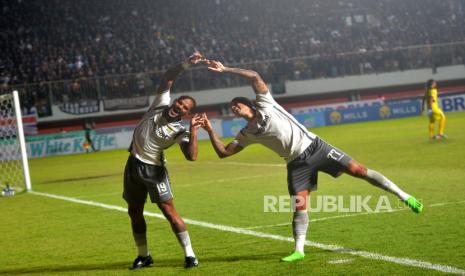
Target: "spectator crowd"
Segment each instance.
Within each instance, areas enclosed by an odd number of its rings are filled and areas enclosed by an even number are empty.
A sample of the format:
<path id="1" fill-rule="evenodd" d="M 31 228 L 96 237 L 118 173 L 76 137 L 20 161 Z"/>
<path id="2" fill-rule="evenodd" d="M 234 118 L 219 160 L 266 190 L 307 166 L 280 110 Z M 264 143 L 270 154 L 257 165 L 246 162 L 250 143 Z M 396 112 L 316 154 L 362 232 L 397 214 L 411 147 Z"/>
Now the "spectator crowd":
<path id="1" fill-rule="evenodd" d="M 217 58 L 227 64 L 247 64 L 261 71 L 267 79 L 278 82 L 283 79 L 306 79 L 420 68 L 463 63 L 465 54 L 465 0 L 341 0 L 337 1 L 317 0 L 203 0 L 199 1 L 179 0 L 162 1 L 152 0 L 78 0 L 0 0 L 2 7 L 0 19 L 0 86 L 63 80 L 72 80 L 102 76 L 162 71 L 196 49 L 210 58 Z M 192 89 L 193 84 L 198 89 L 213 86 L 219 87 L 235 84 L 229 79 L 214 79 L 199 72 L 195 72 L 180 82 L 178 91 Z"/>

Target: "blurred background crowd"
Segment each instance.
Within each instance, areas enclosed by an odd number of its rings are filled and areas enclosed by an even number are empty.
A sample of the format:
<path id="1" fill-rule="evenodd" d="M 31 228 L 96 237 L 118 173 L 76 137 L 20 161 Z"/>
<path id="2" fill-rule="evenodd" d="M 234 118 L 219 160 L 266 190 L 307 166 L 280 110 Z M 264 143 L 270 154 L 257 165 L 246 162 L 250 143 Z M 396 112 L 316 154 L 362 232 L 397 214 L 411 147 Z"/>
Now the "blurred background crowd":
<path id="1" fill-rule="evenodd" d="M 203 0 L 199 1 L 177 0 L 164 1 L 142 0 L 86 0 L 72 1 L 50 0 L 1 0 L 0 33 L 0 85 L 3 89 L 16 85 L 35 84 L 29 105 L 47 105 L 51 101 L 64 102 L 95 97 L 93 93 L 72 93 L 87 85 L 89 91 L 99 89 L 99 97 L 116 97 L 123 97 L 130 93 L 145 96 L 146 88 L 157 82 L 161 72 L 197 49 L 208 57 L 218 59 L 229 65 L 239 64 L 251 67 L 259 71 L 271 82 L 385 72 L 422 68 L 427 68 L 464 63 L 465 49 L 465 0 L 343 0 L 337 1 L 315 0 Z M 210 74 L 195 70 L 177 83 L 176 92 L 240 85 L 240 81 L 227 78 L 215 78 Z M 51 97 L 47 94 L 54 89 L 62 91 Z M 91 82 L 82 81 L 99 77 L 99 81 Z M 65 81 L 51 86 L 49 81 Z"/>

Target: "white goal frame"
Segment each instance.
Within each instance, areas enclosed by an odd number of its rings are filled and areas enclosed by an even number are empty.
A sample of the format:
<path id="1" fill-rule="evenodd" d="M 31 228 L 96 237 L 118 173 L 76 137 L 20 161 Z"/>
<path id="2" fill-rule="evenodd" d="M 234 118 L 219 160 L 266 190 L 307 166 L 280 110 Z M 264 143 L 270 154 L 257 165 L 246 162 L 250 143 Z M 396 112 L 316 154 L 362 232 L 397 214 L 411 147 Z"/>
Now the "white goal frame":
<path id="1" fill-rule="evenodd" d="M 10 95 L 12 94 L 13 102 L 13 107 L 14 109 L 17 132 L 16 134 L 17 138 L 17 142 L 19 142 L 20 151 L 22 168 L 22 172 L 24 179 L 24 184 L 26 191 L 30 191 L 32 189 L 29 170 L 28 161 L 27 150 L 24 132 L 23 126 L 21 109 L 18 90 L 14 90 Z"/>
<path id="2" fill-rule="evenodd" d="M 26 144 L 23 126 L 21 109 L 20 104 L 18 91 L 14 89 L 13 94 L 13 96 L 15 108 L 15 112 L 18 132 L 18 139 L 20 144 L 22 161 L 23 169 L 23 173 L 25 182 L 26 190 L 29 191 L 32 189 L 31 184 L 29 168 L 28 164 L 28 160 Z"/>

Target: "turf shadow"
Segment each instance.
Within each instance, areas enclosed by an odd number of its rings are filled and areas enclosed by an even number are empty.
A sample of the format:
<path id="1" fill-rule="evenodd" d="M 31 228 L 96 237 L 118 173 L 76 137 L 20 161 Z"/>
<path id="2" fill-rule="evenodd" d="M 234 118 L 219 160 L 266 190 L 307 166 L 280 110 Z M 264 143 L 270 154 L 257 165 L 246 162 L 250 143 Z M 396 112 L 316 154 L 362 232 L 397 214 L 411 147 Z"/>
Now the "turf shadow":
<path id="1" fill-rule="evenodd" d="M 26 273 L 31 274 L 40 274 L 44 275 L 48 273 L 71 272 L 99 271 L 108 270 L 115 270 L 128 269 L 130 266 L 130 262 L 115 262 L 113 263 L 91 264 L 69 265 L 62 265 L 44 266 L 28 267 L 12 269 L 6 269 L 0 270 L 0 275 L 21 275 Z"/>
<path id="2" fill-rule="evenodd" d="M 112 174 L 97 175 L 93 176 L 81 177 L 70 178 L 58 179 L 50 181 L 42 182 L 36 184 L 50 184 L 68 182 L 72 182 L 88 180 L 104 178 L 109 177 L 118 176 L 122 176 L 122 173 L 114 173 Z"/>

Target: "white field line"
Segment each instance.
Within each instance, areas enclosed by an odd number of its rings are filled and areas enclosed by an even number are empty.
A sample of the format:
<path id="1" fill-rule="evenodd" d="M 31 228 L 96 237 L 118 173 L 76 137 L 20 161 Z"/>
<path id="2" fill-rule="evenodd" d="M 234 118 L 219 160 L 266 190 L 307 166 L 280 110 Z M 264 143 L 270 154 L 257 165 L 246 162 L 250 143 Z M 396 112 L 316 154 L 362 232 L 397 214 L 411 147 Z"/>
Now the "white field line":
<path id="1" fill-rule="evenodd" d="M 89 199 L 90 198 L 96 198 L 112 196 L 112 197 L 116 195 L 121 195 L 122 197 L 123 191 L 121 191 L 119 192 L 104 193 L 98 194 L 93 194 L 77 196 L 75 197 L 76 199 L 83 198 Z"/>
<path id="2" fill-rule="evenodd" d="M 208 161 L 204 161 L 206 162 L 198 162 L 202 164 L 217 165 L 227 165 L 253 167 L 286 167 L 286 164 L 261 163 L 257 163 L 237 162 L 224 162 L 220 161 L 216 162 Z M 169 164 L 180 165 L 190 165 L 190 163 L 173 162 Z"/>
<path id="3" fill-rule="evenodd" d="M 314 219 L 309 220 L 309 222 L 313 222 L 329 220 L 336 219 L 351 217 L 361 216 L 364 215 L 368 215 L 384 213 L 389 213 L 407 210 L 411 210 L 407 208 L 403 208 L 401 209 L 395 209 L 390 211 L 370 212 L 371 213 L 366 212 L 362 213 L 348 214 L 336 216 L 325 217 Z M 269 228 L 283 226 L 291 225 L 292 223 L 288 222 L 287 223 L 283 223 L 267 225 L 258 226 L 246 227 L 246 229 L 252 229 Z"/>
<path id="4" fill-rule="evenodd" d="M 429 205 L 428 207 L 434 207 L 447 205 L 456 204 L 460 204 L 465 203 L 465 199 L 464 201 L 450 202 L 437 203 Z"/>
<path id="5" fill-rule="evenodd" d="M 342 215 L 338 216 L 326 217 L 314 219 L 311 219 L 310 222 L 324 221 L 327 220 L 343 218 L 349 217 L 353 217 L 363 215 L 367 215 L 383 213 L 390 213 L 408 210 L 411 210 L 407 208 L 402 208 L 400 209 L 395 209 L 388 211 L 372 212 L 368 213 L 350 214 Z"/>
<path id="6" fill-rule="evenodd" d="M 407 258 L 403 258 L 381 255 L 381 254 L 347 248 L 336 245 L 318 243 L 306 240 L 305 244 L 308 246 L 339 253 L 348 254 L 365 258 L 384 261 L 402 265 L 415 267 L 449 273 L 461 274 L 465 275 L 465 270 L 447 265 L 435 264 L 429 262 Z M 276 240 L 290 242 L 294 242 L 294 238 L 254 231 L 242 228 L 215 224 L 206 222 L 189 219 L 182 219 L 188 224 L 228 232 Z M 40 192 L 30 191 L 31 194 L 62 200 L 75 203 L 99 207 L 122 212 L 127 212 L 127 209 L 119 206 L 110 205 L 92 201 L 81 200 L 73 198 Z M 157 217 L 155 218 L 165 219 L 163 215 L 150 212 L 144 212 L 144 216 Z"/>
<path id="7" fill-rule="evenodd" d="M 369 215 L 385 213 L 390 213 L 402 211 L 410 210 L 409 208 L 405 207 L 406 208 L 401 208 L 395 209 L 388 211 L 373 212 L 369 212 L 350 214 L 335 216 L 325 217 L 314 219 L 309 220 L 309 222 L 313 222 L 329 220 L 336 219 L 366 215 Z M 283 223 L 257 226 L 247 227 L 244 229 L 253 229 L 270 228 L 274 227 L 287 226 L 293 224 L 289 222 L 285 223 Z M 447 202 L 431 204 L 425 207 L 437 207 L 455 204 L 461 204 L 465 203 L 465 201 L 459 201 L 455 202 Z"/>
<path id="8" fill-rule="evenodd" d="M 243 180 L 255 178 L 259 178 L 272 176 L 273 174 L 260 174 L 256 175 L 244 176 L 238 177 L 234 177 L 228 178 L 218 179 L 207 181 L 191 184 L 180 184 L 178 185 L 174 184 L 173 187 L 185 187 L 201 185 L 218 183 L 222 183 L 232 181 Z"/>
<path id="9" fill-rule="evenodd" d="M 248 179 L 266 177 L 273 176 L 273 174 L 262 174 L 258 175 L 244 176 L 238 177 L 234 177 L 228 178 L 218 179 L 207 181 L 205 181 L 193 184 L 174 184 L 173 186 L 174 188 L 179 187 L 188 187 L 192 186 L 205 185 L 217 183 L 222 183 L 232 181 L 244 180 Z M 101 197 L 112 196 L 120 194 L 122 195 L 122 192 L 113 192 L 111 193 L 106 193 L 87 195 L 77 196 L 74 198 L 97 198 Z"/>
<path id="10" fill-rule="evenodd" d="M 333 264 L 340 264 L 353 262 L 355 260 L 352 258 L 346 258 L 344 259 L 340 259 L 330 260 L 326 263 Z"/>
<path id="11" fill-rule="evenodd" d="M 201 185 L 205 185 L 217 183 L 221 183 L 231 181 L 243 180 L 255 178 L 268 177 L 273 176 L 278 174 L 260 174 L 258 175 L 241 176 L 237 177 L 223 178 L 206 181 L 201 182 L 193 184 L 174 184 L 173 186 L 174 188 L 179 187 L 188 187 Z M 121 192 L 105 193 L 100 194 L 96 194 L 77 196 L 73 198 L 94 198 L 105 197 L 109 196 L 122 195 L 123 194 L 122 190 Z"/>

